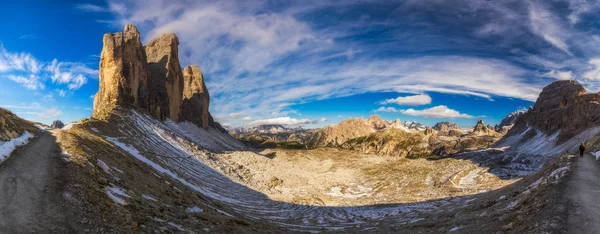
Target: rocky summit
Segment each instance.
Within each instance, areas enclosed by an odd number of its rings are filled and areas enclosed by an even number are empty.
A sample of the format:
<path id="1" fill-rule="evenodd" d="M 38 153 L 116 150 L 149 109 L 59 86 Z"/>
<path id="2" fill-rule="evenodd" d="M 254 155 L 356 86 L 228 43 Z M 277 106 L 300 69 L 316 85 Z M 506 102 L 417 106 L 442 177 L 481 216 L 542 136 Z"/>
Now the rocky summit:
<path id="1" fill-rule="evenodd" d="M 558 142 L 560 143 L 573 137 L 585 130 L 600 125 L 600 93 L 587 93 L 584 87 L 575 81 L 571 80 L 565 81 L 557 81 L 545 87 L 540 94 L 534 106 L 527 111 L 515 124 L 514 130 L 509 131 L 507 135 L 512 135 L 517 134 L 529 127 L 533 127 L 541 131 L 548 136 L 558 132 Z"/>
<path id="2" fill-rule="evenodd" d="M 483 121 L 483 120 L 479 119 L 477 123 L 473 129 L 472 134 L 477 135 L 497 136 L 501 136 L 501 135 L 494 131 L 492 127 L 490 126 L 486 126 Z"/>
<path id="3" fill-rule="evenodd" d="M 212 127 L 224 131 L 220 125 L 214 121 L 209 112 L 209 103 L 210 97 L 204 82 L 204 78 L 198 66 L 194 65 L 188 66 L 182 70 L 179 60 L 178 48 L 179 42 L 177 36 L 172 33 L 167 33 L 150 41 L 147 45 L 143 46 L 140 39 L 140 33 L 134 25 L 129 24 L 125 26 L 124 32 L 108 33 L 104 35 L 100 64 L 100 88 L 94 99 L 94 108 L 92 117 L 97 119 L 106 120 L 110 118 L 113 111 L 119 107 L 130 108 L 132 107 L 148 113 L 161 120 L 170 119 L 176 122 L 189 121 L 205 129 Z"/>

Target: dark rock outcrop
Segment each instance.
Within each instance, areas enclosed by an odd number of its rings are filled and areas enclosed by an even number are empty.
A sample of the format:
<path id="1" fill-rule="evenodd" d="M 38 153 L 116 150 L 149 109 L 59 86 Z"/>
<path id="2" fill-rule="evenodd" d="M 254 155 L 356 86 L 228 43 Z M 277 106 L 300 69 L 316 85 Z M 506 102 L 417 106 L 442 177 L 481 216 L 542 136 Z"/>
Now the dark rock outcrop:
<path id="1" fill-rule="evenodd" d="M 188 66 L 184 68 L 183 79 L 183 88 L 184 86 L 183 95 L 183 102 L 182 106 L 181 119 L 185 121 L 189 121 L 207 129 L 210 123 L 209 119 L 213 119 L 209 115 L 209 104 L 210 96 L 205 84 L 203 75 L 197 66 Z"/>
<path id="2" fill-rule="evenodd" d="M 183 80 L 181 68 L 178 57 L 178 47 L 179 41 L 175 34 L 171 33 L 167 33 L 158 38 L 151 40 L 145 47 L 148 65 L 149 77 L 148 90 L 149 88 L 149 112 L 156 117 L 163 120 L 167 117 L 175 121 L 179 121 L 182 102 L 183 88 Z"/>
<path id="3" fill-rule="evenodd" d="M 59 129 L 64 127 L 65 126 L 63 122 L 59 120 L 56 120 L 52 122 L 51 127 L 55 129 Z"/>
<path id="4" fill-rule="evenodd" d="M 583 131 L 600 125 L 600 93 L 587 93 L 584 87 L 575 81 L 571 80 L 557 81 L 545 87 L 540 94 L 534 106 L 521 116 L 517 120 L 514 127 L 507 133 L 507 136 L 518 134 L 525 130 L 529 126 L 539 130 L 547 135 L 551 135 L 559 131 L 558 140 L 559 144 L 575 136 Z"/>
<path id="5" fill-rule="evenodd" d="M 439 135 L 452 136 L 458 136 L 462 135 L 462 131 L 460 127 L 455 123 L 447 122 L 449 121 L 445 121 L 443 122 L 439 122 L 435 124 L 432 128 L 435 130 L 437 130 Z"/>
<path id="6" fill-rule="evenodd" d="M 514 125 L 519 117 L 525 114 L 525 112 L 523 111 L 516 111 L 511 113 L 503 119 L 501 121 L 498 125 L 494 126 L 495 131 L 499 133 L 506 134 Z"/>

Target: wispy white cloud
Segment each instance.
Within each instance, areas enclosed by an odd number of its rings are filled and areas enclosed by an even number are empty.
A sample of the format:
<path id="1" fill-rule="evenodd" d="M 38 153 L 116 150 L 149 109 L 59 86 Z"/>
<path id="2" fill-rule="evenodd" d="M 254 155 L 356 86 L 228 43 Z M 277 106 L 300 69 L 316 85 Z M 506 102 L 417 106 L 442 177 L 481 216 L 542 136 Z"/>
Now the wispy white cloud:
<path id="1" fill-rule="evenodd" d="M 28 76 L 8 75 L 7 77 L 8 79 L 21 85 L 30 90 L 42 90 L 46 87 L 45 86 L 40 80 L 38 76 L 34 74 L 31 74 Z"/>
<path id="2" fill-rule="evenodd" d="M 234 118 L 236 119 L 242 117 L 242 114 L 240 113 L 231 113 L 228 115 L 230 118 Z"/>
<path id="3" fill-rule="evenodd" d="M 44 95 L 42 98 L 42 101 L 47 102 L 54 102 L 55 100 L 52 94 L 46 94 L 48 95 Z"/>
<path id="4" fill-rule="evenodd" d="M 32 103 L 17 105 L 9 105 L 5 104 L 1 105 L 0 106 L 1 107 L 9 109 L 28 109 L 30 110 L 41 109 L 43 108 L 41 104 L 37 102 L 32 102 Z"/>
<path id="5" fill-rule="evenodd" d="M 544 74 L 544 76 L 551 77 L 560 80 L 569 80 L 574 78 L 574 75 L 572 71 L 564 71 L 556 70 L 552 70 Z"/>
<path id="6" fill-rule="evenodd" d="M 531 0 L 529 8 L 529 19 L 531 24 L 532 32 L 536 34 L 545 40 L 549 43 L 563 51 L 571 56 L 571 52 L 567 43 L 569 33 L 562 25 L 561 20 L 556 17 L 553 13 L 546 9 L 543 5 L 539 4 Z"/>
<path id="7" fill-rule="evenodd" d="M 92 12 L 107 12 L 108 10 L 103 7 L 97 5 L 89 4 L 78 4 L 80 5 L 76 5 L 75 8 L 80 10 Z"/>
<path id="8" fill-rule="evenodd" d="M 25 115 L 33 117 L 31 118 L 44 119 L 51 119 L 58 118 L 62 115 L 62 111 L 56 107 L 52 108 L 47 108 L 39 103 L 37 102 L 33 102 L 28 104 L 14 105 L 0 105 L 0 107 L 12 110 L 15 114 L 20 115 Z"/>
<path id="9" fill-rule="evenodd" d="M 588 61 L 589 66 L 588 71 L 587 71 L 583 74 L 583 78 L 590 80 L 600 80 L 600 58 L 593 58 Z"/>
<path id="10" fill-rule="evenodd" d="M 62 97 L 65 97 L 67 94 L 68 93 L 64 90 L 57 90 L 58 95 Z"/>
<path id="11" fill-rule="evenodd" d="M 465 29 L 464 35 L 472 38 L 453 38 L 443 42 L 466 43 L 458 47 L 467 51 L 459 55 L 416 53 L 409 57 L 377 56 L 370 53 L 369 40 L 357 42 L 344 39 L 361 33 L 375 25 L 385 27 L 403 22 L 372 21 L 367 15 L 356 22 L 344 23 L 332 27 L 308 21 L 300 16 L 317 12 L 335 4 L 330 2 L 287 6 L 283 4 L 276 9 L 269 9 L 269 2 L 199 1 L 193 2 L 156 0 L 150 5 L 144 1 L 108 2 L 104 5 L 80 6 L 82 10 L 111 12 L 115 18 L 109 24 L 121 26 L 127 23 L 137 24 L 145 42 L 165 32 L 176 32 L 180 41 L 180 53 L 182 64 L 199 64 L 205 75 L 211 95 L 211 113 L 225 118 L 230 113 L 239 113 L 257 120 L 288 116 L 293 113 L 285 113 L 291 105 L 370 92 L 397 92 L 419 94 L 430 92 L 465 95 L 492 100 L 499 96 L 535 101 L 542 87 L 557 79 L 580 78 L 581 72 L 571 67 L 581 66 L 580 61 L 571 58 L 581 50 L 583 41 L 591 41 L 587 34 L 579 34 L 545 2 L 463 1 L 408 1 L 397 8 L 418 21 L 425 19 L 422 23 L 424 30 L 439 26 L 428 24 L 426 17 L 445 17 L 460 27 L 466 26 L 461 15 L 477 26 Z M 485 43 L 471 42 L 474 37 L 500 41 L 489 46 Z M 422 39 L 413 34 L 403 37 L 403 42 Z M 348 0 L 343 6 L 364 4 Z M 489 49 L 490 53 L 479 53 L 479 48 Z M 433 47 L 449 43 L 427 43 Z M 495 54 L 510 54 L 506 57 L 494 57 Z M 421 38 L 428 39 L 437 35 L 427 35 Z M 527 51 L 533 46 L 536 53 Z M 468 17 L 480 16 L 481 20 Z M 386 48 L 381 43 L 376 46 Z"/>
<path id="12" fill-rule="evenodd" d="M 450 109 L 446 106 L 442 105 L 438 105 L 440 106 L 437 106 L 421 110 L 417 110 L 413 109 L 400 110 L 400 113 L 413 116 L 419 116 L 433 118 L 474 118 L 473 116 L 466 114 L 464 114 L 452 109 Z"/>
<path id="13" fill-rule="evenodd" d="M 93 77 L 97 76 L 97 70 L 90 68 L 82 63 L 64 62 L 60 62 L 56 59 L 48 63 L 37 60 L 35 57 L 28 53 L 14 53 L 8 51 L 0 44 L 0 78 L 5 77 L 12 81 L 20 84 L 26 88 L 31 90 L 44 89 L 46 85 L 45 81 L 49 80 L 53 83 L 66 85 L 71 90 L 77 90 L 87 82 L 89 77 Z"/>
<path id="14" fill-rule="evenodd" d="M 382 107 L 384 106 L 380 107 L 377 109 L 373 111 L 377 112 L 399 112 L 401 111 L 393 107 Z"/>
<path id="15" fill-rule="evenodd" d="M 430 96 L 426 94 L 420 94 L 418 95 L 399 97 L 392 99 L 387 99 L 381 102 L 383 104 L 395 104 L 403 106 L 415 106 L 431 104 L 432 100 Z"/>
<path id="16" fill-rule="evenodd" d="M 250 125 L 301 125 L 318 123 L 320 120 L 299 119 L 297 119 L 289 117 L 276 117 L 278 118 L 262 119 L 256 120 L 250 123 Z"/>
<path id="17" fill-rule="evenodd" d="M 24 34 L 20 36 L 19 35 L 19 39 L 34 39 L 38 37 L 34 34 Z"/>
<path id="18" fill-rule="evenodd" d="M 62 111 L 58 110 L 60 109 L 53 108 L 51 109 L 43 109 L 41 113 L 37 114 L 37 118 L 42 119 L 55 119 L 60 117 L 61 115 L 62 117 Z"/>
<path id="19" fill-rule="evenodd" d="M 246 116 L 241 119 L 244 121 L 251 121 L 253 118 L 249 116 Z"/>

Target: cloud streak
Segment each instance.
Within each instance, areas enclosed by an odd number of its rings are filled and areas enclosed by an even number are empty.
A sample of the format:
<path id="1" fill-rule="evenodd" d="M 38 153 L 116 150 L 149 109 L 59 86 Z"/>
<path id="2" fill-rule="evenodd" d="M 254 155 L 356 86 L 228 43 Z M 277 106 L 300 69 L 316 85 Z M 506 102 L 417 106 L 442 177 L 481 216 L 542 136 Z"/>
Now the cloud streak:
<path id="1" fill-rule="evenodd" d="M 55 84 L 64 85 L 71 90 L 76 90 L 88 82 L 88 79 L 97 77 L 98 71 L 89 67 L 82 63 L 64 62 L 60 62 L 56 59 L 50 62 L 43 62 L 38 60 L 32 55 L 28 53 L 16 53 L 7 51 L 0 43 L 0 78 L 6 78 L 21 85 L 30 90 L 43 90 L 46 86 L 48 80 Z"/>
<path id="2" fill-rule="evenodd" d="M 120 27 L 127 23 L 137 24 L 145 42 L 165 32 L 175 32 L 180 40 L 180 53 L 182 64 L 199 64 L 206 78 L 207 85 L 211 92 L 211 113 L 226 119 L 229 113 L 241 113 L 254 119 L 269 119 L 271 113 L 282 113 L 297 104 L 370 92 L 388 92 L 411 93 L 417 96 L 426 92 L 434 92 L 469 96 L 492 100 L 497 97 L 504 97 L 535 101 L 542 87 L 558 79 L 590 79 L 596 75 L 587 67 L 596 65 L 585 54 L 600 54 L 600 40 L 583 27 L 570 27 L 574 23 L 581 25 L 581 20 L 590 14 L 593 5 L 568 1 L 569 11 L 563 12 L 550 2 L 510 1 L 481 1 L 471 0 L 430 2 L 411 0 L 400 2 L 364 2 L 360 1 L 291 3 L 273 5 L 269 2 L 209 1 L 178 1 L 154 0 L 151 5 L 143 1 L 130 0 L 123 2 L 110 1 L 102 5 L 80 5 L 78 9 L 93 12 L 109 12 L 114 17 L 107 23 Z M 398 105 L 413 105 L 430 104 L 423 95 L 418 101 L 396 100 Z M 329 12 L 334 19 L 346 18 L 332 26 L 324 11 Z M 372 9 L 389 9 L 389 14 L 374 14 L 367 10 Z M 595 85 L 588 82 L 585 86 L 594 89 Z M 241 115 L 235 120 L 242 125 Z M 408 113 L 425 113 L 414 110 Z M 459 113 L 455 118 L 466 117 Z M 354 17 L 358 12 L 363 17 Z"/>
<path id="3" fill-rule="evenodd" d="M 450 110 L 447 106 L 442 105 L 420 110 L 411 109 L 401 110 L 399 111 L 400 113 L 412 116 L 420 116 L 430 118 L 469 118 L 467 119 L 474 118 L 474 117 L 470 115 L 461 113 L 455 110 L 451 109 Z"/>
<path id="4" fill-rule="evenodd" d="M 395 104 L 403 106 L 415 106 L 431 104 L 432 100 L 430 96 L 426 94 L 421 94 L 419 95 L 407 96 L 403 97 L 399 97 L 392 99 L 388 99 L 381 102 L 383 104 Z"/>
<path id="5" fill-rule="evenodd" d="M 262 119 L 256 120 L 251 122 L 250 125 L 256 126 L 257 125 L 299 125 L 314 124 L 320 122 L 324 122 L 328 120 L 324 118 L 322 118 L 317 120 L 301 119 L 297 119 L 289 117 L 276 117 L 278 118 Z"/>

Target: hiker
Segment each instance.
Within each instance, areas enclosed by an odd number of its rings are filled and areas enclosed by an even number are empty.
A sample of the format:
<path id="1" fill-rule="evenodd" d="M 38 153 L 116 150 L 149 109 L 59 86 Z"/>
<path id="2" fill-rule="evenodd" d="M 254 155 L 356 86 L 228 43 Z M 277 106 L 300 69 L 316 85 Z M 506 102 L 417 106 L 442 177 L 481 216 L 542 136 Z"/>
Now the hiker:
<path id="1" fill-rule="evenodd" d="M 581 143 L 579 147 L 580 155 L 582 157 L 583 157 L 585 149 L 585 147 L 583 143 Z"/>

